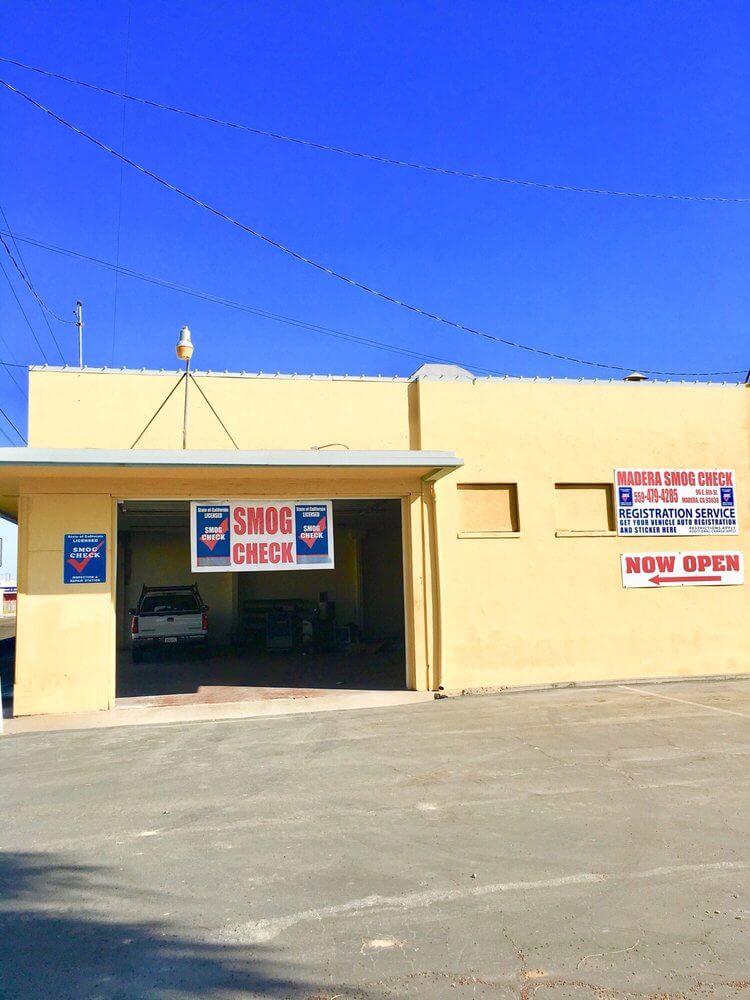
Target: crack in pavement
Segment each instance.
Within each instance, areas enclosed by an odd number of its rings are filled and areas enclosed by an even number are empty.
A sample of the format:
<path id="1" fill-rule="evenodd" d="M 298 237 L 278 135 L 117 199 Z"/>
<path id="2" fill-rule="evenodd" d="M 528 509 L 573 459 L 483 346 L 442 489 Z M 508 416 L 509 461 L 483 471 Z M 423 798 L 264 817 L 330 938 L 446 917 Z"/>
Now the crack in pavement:
<path id="1" fill-rule="evenodd" d="M 272 917 L 249 921 L 231 928 L 226 928 L 217 935 L 218 940 L 258 944 L 268 942 L 297 924 L 375 911 L 398 910 L 406 911 L 415 908 L 428 907 L 436 903 L 510 892 L 542 890 L 576 885 L 649 880 L 660 876 L 687 874 L 700 875 L 708 872 L 750 870 L 750 862 L 733 862 L 727 861 L 682 865 L 666 866 L 635 872 L 608 875 L 600 872 L 585 872 L 545 879 L 511 882 L 447 889 L 434 889 L 394 896 L 375 895 L 277 917 Z"/>

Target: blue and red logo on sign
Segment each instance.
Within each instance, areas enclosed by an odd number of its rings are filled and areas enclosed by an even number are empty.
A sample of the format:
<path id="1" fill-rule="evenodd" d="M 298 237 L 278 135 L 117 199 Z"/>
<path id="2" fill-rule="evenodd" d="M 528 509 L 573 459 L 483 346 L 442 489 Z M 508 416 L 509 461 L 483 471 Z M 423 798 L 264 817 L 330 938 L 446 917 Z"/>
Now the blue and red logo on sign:
<path id="1" fill-rule="evenodd" d="M 230 509 L 228 504 L 211 505 L 207 504 L 198 504 L 195 508 L 195 523 L 196 557 L 198 566 L 230 566 Z"/>
<path id="2" fill-rule="evenodd" d="M 295 542 L 296 560 L 298 564 L 323 563 L 328 563 L 330 559 L 329 529 L 326 504 L 303 505 L 298 503 L 295 507 Z"/>
<path id="3" fill-rule="evenodd" d="M 63 568 L 64 584 L 97 584 L 106 582 L 106 534 L 64 534 L 64 561 Z"/>

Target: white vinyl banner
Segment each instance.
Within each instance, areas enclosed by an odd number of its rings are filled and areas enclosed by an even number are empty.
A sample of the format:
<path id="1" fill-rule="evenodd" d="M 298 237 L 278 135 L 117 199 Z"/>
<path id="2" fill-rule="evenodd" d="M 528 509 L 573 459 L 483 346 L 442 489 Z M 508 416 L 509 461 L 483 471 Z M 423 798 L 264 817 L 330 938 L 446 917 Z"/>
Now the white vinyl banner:
<path id="1" fill-rule="evenodd" d="M 648 469 L 615 469 L 617 531 L 619 535 L 642 536 L 734 535 L 738 533 L 738 527 L 734 471 L 729 469 L 675 469 L 652 468 Z"/>
<path id="2" fill-rule="evenodd" d="M 191 562 L 193 572 L 273 571 L 334 568 L 334 550 L 332 501 L 267 500 L 249 500 L 227 501 L 191 501 Z"/>
<path id="3" fill-rule="evenodd" d="M 744 583 L 744 561 L 742 553 L 735 551 L 724 551 L 702 552 L 693 551 L 689 552 L 664 552 L 621 554 L 622 583 L 624 588 L 647 588 L 667 586 L 707 586 L 740 585 Z"/>

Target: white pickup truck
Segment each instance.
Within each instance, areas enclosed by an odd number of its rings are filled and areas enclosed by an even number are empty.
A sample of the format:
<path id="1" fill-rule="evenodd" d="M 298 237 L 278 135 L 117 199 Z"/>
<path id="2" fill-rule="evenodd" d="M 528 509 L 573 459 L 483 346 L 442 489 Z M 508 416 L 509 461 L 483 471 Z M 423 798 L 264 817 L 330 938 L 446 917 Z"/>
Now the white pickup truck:
<path id="1" fill-rule="evenodd" d="M 196 585 L 167 587 L 143 587 L 137 606 L 130 609 L 131 621 L 132 655 L 133 662 L 141 662 L 147 649 L 164 649 L 174 646 L 190 646 L 196 648 L 203 656 L 208 654 L 208 608 L 204 603 Z"/>

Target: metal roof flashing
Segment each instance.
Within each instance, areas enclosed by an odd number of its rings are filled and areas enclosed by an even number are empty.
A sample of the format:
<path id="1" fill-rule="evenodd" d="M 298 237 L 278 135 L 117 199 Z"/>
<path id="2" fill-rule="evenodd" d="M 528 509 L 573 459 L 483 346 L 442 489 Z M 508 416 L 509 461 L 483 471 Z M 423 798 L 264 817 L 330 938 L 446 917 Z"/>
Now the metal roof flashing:
<path id="1" fill-rule="evenodd" d="M 193 376 L 218 378 L 341 382 L 409 383 L 423 381 L 436 381 L 444 383 L 490 383 L 529 382 L 547 384 L 605 385 L 630 386 L 622 377 L 604 378 L 476 374 L 457 365 L 425 364 L 409 376 L 400 376 L 266 372 L 193 370 Z M 48 372 L 83 375 L 96 374 L 180 377 L 183 371 L 175 369 L 96 368 L 86 367 L 42 365 L 30 365 L 28 371 L 33 372 Z M 645 386 L 686 385 L 705 387 L 745 387 L 742 381 L 709 381 L 674 378 L 649 378 L 638 384 Z"/>
<path id="2" fill-rule="evenodd" d="M 401 383 L 409 383 L 412 377 L 373 375 L 301 373 L 232 371 L 226 370 L 222 371 L 191 369 L 192 374 L 196 377 L 260 379 L 282 381 L 290 380 L 303 381 L 331 381 Z M 29 372 L 51 372 L 65 374 L 90 375 L 126 375 L 180 377 L 184 372 L 180 369 L 148 369 L 95 367 L 56 366 L 47 365 L 29 365 Z"/>
<path id="3" fill-rule="evenodd" d="M 429 474 L 441 470 L 450 471 L 463 465 L 463 460 L 451 452 L 407 450 L 331 450 L 319 449 L 297 450 L 177 450 L 66 448 L 33 448 L 0 448 L 0 466 L 17 471 L 36 467 L 51 468 L 88 467 L 114 468 L 235 468 L 368 469 L 391 468 L 428 470 Z"/>

